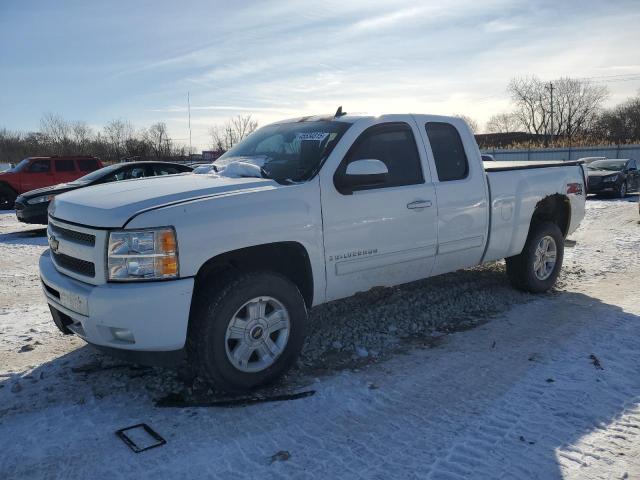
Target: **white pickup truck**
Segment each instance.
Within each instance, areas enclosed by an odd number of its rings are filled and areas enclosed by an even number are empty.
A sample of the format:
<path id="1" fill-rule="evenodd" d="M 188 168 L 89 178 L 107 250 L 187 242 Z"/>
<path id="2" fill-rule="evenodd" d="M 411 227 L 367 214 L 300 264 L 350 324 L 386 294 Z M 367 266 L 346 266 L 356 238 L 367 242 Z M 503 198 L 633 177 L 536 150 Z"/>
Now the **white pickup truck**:
<path id="1" fill-rule="evenodd" d="M 81 189 L 58 196 L 50 206 L 48 232 L 50 248 L 39 259 L 43 290 L 58 328 L 114 353 L 125 352 L 137 362 L 172 363 L 186 358 L 203 378 L 227 390 L 249 389 L 274 380 L 295 362 L 304 341 L 309 308 L 379 286 L 392 286 L 505 258 L 508 275 L 515 287 L 536 293 L 551 289 L 562 265 L 564 237 L 576 229 L 585 214 L 585 172 L 579 162 L 484 162 L 471 131 L 462 119 L 427 115 L 346 116 L 338 113 L 334 116 L 306 117 L 263 126 L 216 161 L 217 172 L 207 175 L 189 174 L 120 182 Z"/>

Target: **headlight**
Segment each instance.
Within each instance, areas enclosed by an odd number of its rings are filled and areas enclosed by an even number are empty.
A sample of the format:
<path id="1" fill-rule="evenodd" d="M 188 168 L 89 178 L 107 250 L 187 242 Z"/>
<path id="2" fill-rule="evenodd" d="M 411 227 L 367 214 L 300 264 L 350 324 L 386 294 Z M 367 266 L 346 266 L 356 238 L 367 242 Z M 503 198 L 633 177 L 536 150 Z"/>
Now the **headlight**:
<path id="1" fill-rule="evenodd" d="M 615 182 L 617 179 L 618 178 L 617 175 L 613 175 L 615 176 L 611 176 L 605 177 L 603 178 L 603 182 Z"/>
<path id="2" fill-rule="evenodd" d="M 54 197 L 54 195 L 44 195 L 42 196 L 38 196 L 27 200 L 28 205 L 29 204 L 36 204 L 43 203 L 51 201 Z"/>
<path id="3" fill-rule="evenodd" d="M 114 231 L 109 234 L 107 257 L 108 269 L 108 281 L 119 281 L 154 280 L 177 278 L 179 273 L 176 234 L 172 227 L 135 231 Z"/>

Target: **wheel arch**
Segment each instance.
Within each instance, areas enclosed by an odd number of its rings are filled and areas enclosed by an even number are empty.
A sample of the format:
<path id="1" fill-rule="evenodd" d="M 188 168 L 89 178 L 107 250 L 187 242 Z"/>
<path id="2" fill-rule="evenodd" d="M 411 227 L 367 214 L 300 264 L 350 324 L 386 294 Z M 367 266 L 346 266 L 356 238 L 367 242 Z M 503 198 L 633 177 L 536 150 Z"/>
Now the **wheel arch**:
<path id="1" fill-rule="evenodd" d="M 567 237 L 571 221 L 571 204 L 569 199 L 566 195 L 556 194 L 548 196 L 539 201 L 536 205 L 533 212 L 528 232 L 532 232 L 532 226 L 540 222 L 548 221 L 556 224 L 561 230 L 563 237 Z"/>
<path id="2" fill-rule="evenodd" d="M 309 255 L 305 247 L 301 243 L 293 241 L 288 241 L 256 245 L 226 252 L 213 257 L 202 264 L 195 277 L 194 295 L 202 289 L 204 285 L 211 285 L 215 288 L 217 279 L 222 278 L 233 272 L 270 271 L 283 275 L 296 285 L 300 291 L 308 308 L 312 307 L 314 295 L 314 284 L 312 267 Z"/>

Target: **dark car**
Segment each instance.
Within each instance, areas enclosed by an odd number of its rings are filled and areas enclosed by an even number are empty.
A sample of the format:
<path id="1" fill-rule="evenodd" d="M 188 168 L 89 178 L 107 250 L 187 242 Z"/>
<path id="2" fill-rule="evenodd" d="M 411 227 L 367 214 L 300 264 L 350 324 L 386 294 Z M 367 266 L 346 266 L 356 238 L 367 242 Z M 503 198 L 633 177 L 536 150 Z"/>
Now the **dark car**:
<path id="1" fill-rule="evenodd" d="M 117 181 L 183 173 L 192 171 L 191 167 L 180 164 L 165 162 L 156 162 L 142 161 L 116 164 L 102 168 L 71 182 L 29 191 L 17 197 L 15 204 L 16 216 L 22 223 L 47 224 L 47 210 L 51 199 L 59 194 L 80 188 Z"/>
<path id="2" fill-rule="evenodd" d="M 587 165 L 588 177 L 588 192 L 593 194 L 606 193 L 622 198 L 626 196 L 628 192 L 640 190 L 640 176 L 636 161 L 632 159 L 609 159 L 605 160 L 597 160 Z"/>

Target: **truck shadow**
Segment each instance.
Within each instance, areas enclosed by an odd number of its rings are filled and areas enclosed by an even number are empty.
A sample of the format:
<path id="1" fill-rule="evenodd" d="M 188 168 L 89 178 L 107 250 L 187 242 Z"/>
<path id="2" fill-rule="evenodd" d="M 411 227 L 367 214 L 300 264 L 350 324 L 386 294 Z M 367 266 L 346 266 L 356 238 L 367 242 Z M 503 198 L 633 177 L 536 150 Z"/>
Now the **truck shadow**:
<path id="1" fill-rule="evenodd" d="M 390 398 L 393 414 L 381 415 L 379 410 L 364 408 L 349 434 L 351 439 L 361 437 L 374 449 L 385 448 L 383 440 L 398 426 L 398 416 L 413 425 L 409 431 L 427 445 L 431 436 L 436 444 L 443 438 L 436 451 L 421 447 L 425 468 L 443 454 L 457 448 L 455 443 L 479 439 L 473 426 L 465 427 L 464 433 L 452 435 L 450 421 L 474 399 L 477 411 L 486 412 L 497 408 L 499 399 L 521 385 L 523 378 L 545 373 L 545 364 L 567 348 L 575 348 L 573 340 L 584 337 L 588 340 L 576 354 L 580 367 L 577 374 L 573 362 L 556 378 L 540 378 L 535 391 L 549 389 L 538 400 L 523 398 L 522 404 L 510 407 L 525 419 L 532 414 L 540 421 L 554 420 L 549 425 L 554 434 L 540 438 L 530 435 L 527 423 L 515 423 L 476 460 L 484 460 L 491 454 L 502 456 L 506 467 L 526 460 L 521 468 L 540 478 L 560 478 L 558 450 L 570 448 L 582 438 L 618 421 L 630 409 L 636 408 L 640 392 L 635 378 L 640 364 L 640 352 L 630 350 L 624 340 L 625 325 L 638 324 L 640 317 L 581 293 L 562 292 L 535 298 L 575 305 L 575 312 L 564 312 L 557 318 L 539 318 L 539 325 L 531 325 L 528 318 L 503 315 L 496 319 L 515 331 L 505 348 L 519 355 L 494 355 L 495 345 L 486 344 L 486 354 L 478 354 L 476 343 L 487 340 L 482 328 L 464 334 L 475 351 L 459 351 L 445 338 L 435 343 L 425 343 L 436 356 L 419 357 L 421 349 L 390 350 L 366 370 L 352 373 L 347 384 L 336 383 L 335 370 L 326 366 L 324 357 L 302 359 L 309 364 L 295 370 L 277 385 L 254 393 L 261 398 L 282 394 L 293 394 L 312 383 L 324 399 L 321 409 L 309 407 L 314 400 L 303 397 L 282 407 L 269 407 L 279 429 L 292 432 L 307 430 L 307 434 L 334 438 L 336 451 L 341 450 L 342 434 L 326 425 L 323 419 L 332 418 L 332 424 L 352 425 L 353 413 L 348 405 L 374 398 L 383 412 Z M 184 383 L 175 371 L 132 365 L 112 360 L 86 346 L 45 363 L 28 372 L 10 374 L 0 381 L 0 439 L 0 448 L 9 440 L 2 427 L 20 415 L 36 416 L 28 423 L 40 442 L 58 442 L 47 420 L 48 412 L 72 409 L 76 418 L 70 428 L 80 431 L 88 421 L 95 429 L 110 428 L 114 421 L 121 427 L 152 416 L 155 428 L 173 439 L 179 449 L 188 427 L 189 447 L 164 459 L 164 469 L 177 470 L 193 454 L 194 459 L 214 442 L 236 443 L 265 433 L 261 420 L 264 408 L 254 404 L 235 410 L 203 409 L 194 424 L 194 409 L 157 409 L 154 402 L 178 391 L 184 399 L 207 398 L 213 403 L 235 398 Z M 324 311 L 314 312 L 315 320 L 330 320 L 330 329 L 353 330 L 354 323 L 374 317 L 395 294 L 409 300 L 413 293 L 422 291 L 425 297 L 434 287 L 422 282 L 403 287 L 376 292 L 328 306 Z M 434 379 L 446 373 L 444 365 L 460 373 L 460 379 L 449 377 L 446 385 L 436 384 L 397 396 L 393 391 L 404 388 L 402 379 L 424 379 L 426 367 Z M 598 340 L 606 335 L 620 336 L 620 352 L 599 351 Z M 467 288 L 464 272 L 457 272 L 459 289 L 449 290 L 449 297 L 463 297 Z M 17 467 L 16 473 L 53 468 L 51 461 Z M 371 374 L 383 382 L 364 395 L 360 386 Z M 416 422 L 415 411 L 418 406 L 429 407 L 425 425 Z M 324 454 L 313 445 L 298 445 L 299 451 L 306 450 L 306 457 Z M 363 313 L 338 321 L 336 317 L 365 304 Z M 324 370 L 329 379 L 314 381 L 314 370 Z M 530 339 L 542 331 L 545 341 L 537 345 Z M 495 378 L 483 391 L 482 383 L 469 380 Z M 451 317 L 437 321 L 456 330 Z M 541 406 L 554 414 L 539 418 Z M 289 418 L 304 419 L 302 425 L 291 425 Z M 75 445 L 78 459 L 86 445 Z M 234 424 L 240 422 L 244 428 L 234 434 Z M 96 431 L 96 435 L 113 435 L 112 431 Z M 42 448 L 35 458 L 45 454 L 51 448 Z M 469 329 L 479 323 L 469 317 Z M 487 294 L 474 290 L 480 301 Z M 430 339 L 426 332 L 412 337 Z M 397 345 L 403 342 L 402 336 L 396 333 Z M 225 431 L 224 438 L 218 438 L 216 431 Z M 82 434 L 67 432 L 71 439 Z M 494 272 L 486 274 L 497 283 Z M 340 335 L 347 337 L 351 333 L 343 330 Z M 403 355 L 409 355 L 410 362 L 403 361 Z M 483 324 L 493 315 L 486 314 Z M 409 436 L 401 441 L 411 443 Z"/>
<path id="2" fill-rule="evenodd" d="M 0 233 L 0 243 L 19 245 L 32 245 L 47 246 L 47 231 L 46 227 L 7 233 Z"/>

